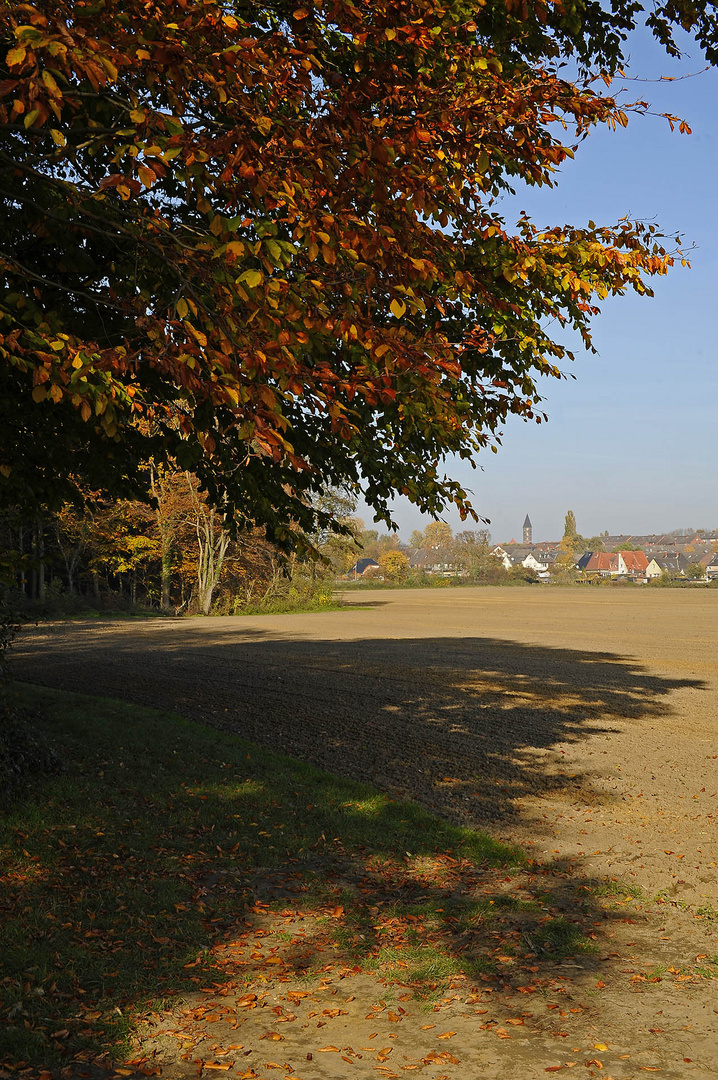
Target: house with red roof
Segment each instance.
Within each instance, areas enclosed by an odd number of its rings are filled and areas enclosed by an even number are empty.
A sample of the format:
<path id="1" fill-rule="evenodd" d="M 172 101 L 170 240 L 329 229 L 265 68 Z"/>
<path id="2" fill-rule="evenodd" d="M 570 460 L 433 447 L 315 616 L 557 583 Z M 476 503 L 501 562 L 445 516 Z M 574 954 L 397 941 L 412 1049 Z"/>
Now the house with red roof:
<path id="1" fill-rule="evenodd" d="M 640 551 L 619 551 L 617 552 L 587 552 L 582 556 L 577 565 L 577 569 L 588 576 L 601 577 L 627 577 L 634 580 L 645 580 L 648 560 L 644 552 Z"/>

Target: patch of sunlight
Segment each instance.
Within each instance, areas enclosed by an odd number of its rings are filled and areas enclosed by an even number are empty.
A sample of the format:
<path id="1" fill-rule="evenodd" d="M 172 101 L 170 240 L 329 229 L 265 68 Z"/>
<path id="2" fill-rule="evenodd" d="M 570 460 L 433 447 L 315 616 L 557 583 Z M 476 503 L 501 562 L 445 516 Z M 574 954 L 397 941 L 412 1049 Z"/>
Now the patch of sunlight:
<path id="1" fill-rule="evenodd" d="M 204 784 L 188 790 L 190 794 L 197 796 L 212 796 L 222 799 L 229 799 L 242 798 L 253 799 L 265 795 L 265 785 L 258 781 L 248 779 L 240 783 L 233 783 L 227 780 L 209 784 Z"/>
<path id="2" fill-rule="evenodd" d="M 378 793 L 377 794 L 356 802 L 347 803 L 343 804 L 344 808 L 350 811 L 370 817 L 378 815 L 386 809 L 389 801 L 386 796 Z"/>

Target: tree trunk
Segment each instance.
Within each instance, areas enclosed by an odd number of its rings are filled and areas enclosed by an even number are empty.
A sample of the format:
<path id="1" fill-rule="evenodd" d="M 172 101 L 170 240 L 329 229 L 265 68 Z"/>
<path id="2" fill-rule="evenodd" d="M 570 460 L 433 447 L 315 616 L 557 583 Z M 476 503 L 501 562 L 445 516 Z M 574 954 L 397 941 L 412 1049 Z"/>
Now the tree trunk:
<path id="1" fill-rule="evenodd" d="M 167 512 L 165 497 L 168 491 L 167 480 L 152 462 L 151 467 L 151 492 L 156 501 L 156 520 L 161 546 L 161 577 L 160 606 L 162 611 L 168 612 L 172 609 L 171 600 L 171 579 L 173 564 L 172 556 L 175 539 L 175 523 L 172 515 Z"/>
<path id="2" fill-rule="evenodd" d="M 214 591 L 220 579 L 230 537 L 218 520 L 214 509 L 201 501 L 195 488 L 192 476 L 188 472 L 187 479 L 195 510 L 195 523 L 199 554 L 197 571 L 198 577 L 198 596 L 200 612 L 205 615 L 209 615 Z"/>
<path id="3" fill-rule="evenodd" d="M 161 609 L 166 612 L 171 610 L 171 584 L 172 562 L 172 537 L 171 533 L 161 531 L 161 536 L 162 547 L 161 556 L 161 597 L 160 601 Z"/>
<path id="4" fill-rule="evenodd" d="M 36 552 L 38 563 L 37 590 L 37 597 L 40 602 L 45 602 L 45 566 L 44 557 L 45 553 L 44 542 L 44 533 L 42 521 L 38 519 L 36 526 Z"/>

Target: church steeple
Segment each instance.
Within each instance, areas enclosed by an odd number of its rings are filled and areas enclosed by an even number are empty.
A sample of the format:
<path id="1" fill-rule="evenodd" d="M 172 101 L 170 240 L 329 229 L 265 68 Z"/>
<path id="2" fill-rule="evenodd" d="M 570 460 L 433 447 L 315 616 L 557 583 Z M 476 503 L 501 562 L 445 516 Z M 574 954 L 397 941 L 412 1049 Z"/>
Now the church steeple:
<path id="1" fill-rule="evenodd" d="M 528 513 L 523 524 L 523 542 L 526 544 L 532 544 L 532 526 Z"/>

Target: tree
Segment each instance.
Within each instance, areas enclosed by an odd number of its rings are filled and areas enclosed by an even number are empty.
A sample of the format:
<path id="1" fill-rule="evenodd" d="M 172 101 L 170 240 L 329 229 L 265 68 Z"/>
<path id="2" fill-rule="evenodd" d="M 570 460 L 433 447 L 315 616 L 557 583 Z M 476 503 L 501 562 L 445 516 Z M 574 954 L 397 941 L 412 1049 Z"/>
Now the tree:
<path id="1" fill-rule="evenodd" d="M 692 580 L 699 580 L 705 578 L 705 567 L 699 562 L 691 562 L 686 567 L 684 572 L 686 577 Z"/>
<path id="2" fill-rule="evenodd" d="M 485 529 L 480 530 L 465 530 L 460 532 L 454 537 L 453 554 L 453 560 L 458 568 L 475 580 L 487 580 L 496 578 L 497 558 L 491 554 L 491 538 L 489 532 Z"/>
<path id="3" fill-rule="evenodd" d="M 361 530 L 355 537 L 362 556 L 373 558 L 379 561 L 383 553 L 393 550 L 401 550 L 401 541 L 395 532 L 379 534 L 377 530 Z"/>
<path id="4" fill-rule="evenodd" d="M 574 511 L 569 510 L 565 517 L 564 531 L 560 546 L 564 552 L 570 554 L 581 549 L 585 544 L 584 539 L 578 534 Z"/>
<path id="5" fill-rule="evenodd" d="M 434 521 L 429 523 L 424 531 L 424 547 L 432 551 L 445 551 L 451 546 L 453 539 L 453 530 L 449 524 L 441 521 Z"/>
<path id="6" fill-rule="evenodd" d="M 624 38 L 644 9 L 628 0 L 573 4 L 412 0 L 316 0 L 312 5 L 172 0 L 36 0 L 0 10 L 0 411 L 0 503 L 33 509 L 81 499 L 81 484 L 125 498 L 150 498 L 147 461 L 191 471 L 234 528 L 264 525 L 270 538 L 289 548 L 331 521 L 315 499 L 327 486 L 361 485 L 379 520 L 391 521 L 391 499 L 399 492 L 434 516 L 454 502 L 462 516 L 475 514 L 465 490 L 441 471 L 446 453 L 470 460 L 497 440 L 508 415 L 541 421 L 537 377 L 559 374 L 571 352 L 545 328 L 573 326 L 588 347 L 597 300 L 632 289 L 649 294 L 648 278 L 666 273 L 674 259 L 653 223 L 538 229 L 524 214 L 511 226 L 498 215 L 495 201 L 517 179 L 533 185 L 553 185 L 557 169 L 596 124 L 626 125 L 628 112 L 646 112 L 645 102 L 622 107 L 586 72 L 600 69 L 608 83 L 622 65 Z M 709 0 L 657 0 L 645 20 L 670 53 L 675 23 L 693 32 L 713 63 L 718 57 Z M 573 56 L 580 74 L 572 83 L 561 71 L 564 57 Z"/>
<path id="7" fill-rule="evenodd" d="M 570 550 L 563 548 L 549 568 L 549 571 L 554 581 L 563 584 L 576 582 L 577 578 L 577 573 L 576 562 L 573 554 Z"/>
<path id="8" fill-rule="evenodd" d="M 390 581 L 397 582 L 404 581 L 409 571 L 409 561 L 407 557 L 403 552 L 396 550 L 387 550 L 379 557 L 379 566 L 384 577 Z"/>
<path id="9" fill-rule="evenodd" d="M 185 475 L 190 507 L 188 520 L 195 530 L 198 554 L 197 567 L 198 600 L 200 612 L 206 616 L 210 613 L 213 596 L 221 577 L 230 540 L 230 533 L 224 528 L 223 519 L 198 489 L 195 477 L 188 471 Z"/>

